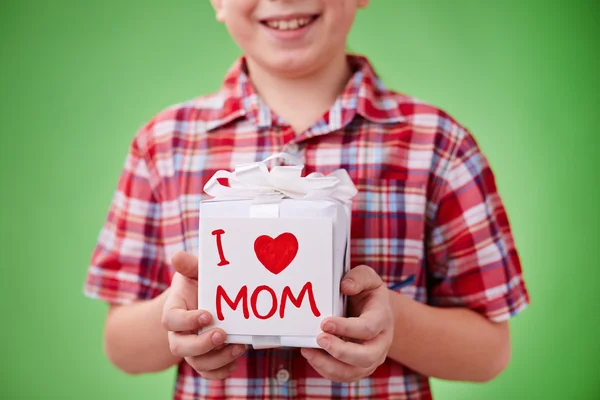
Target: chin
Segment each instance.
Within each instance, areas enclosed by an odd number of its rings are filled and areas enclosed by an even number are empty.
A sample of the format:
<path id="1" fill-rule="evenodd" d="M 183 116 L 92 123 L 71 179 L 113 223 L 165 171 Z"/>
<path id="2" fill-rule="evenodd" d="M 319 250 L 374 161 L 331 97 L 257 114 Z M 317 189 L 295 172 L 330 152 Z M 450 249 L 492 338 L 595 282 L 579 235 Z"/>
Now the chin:
<path id="1" fill-rule="evenodd" d="M 319 67 L 318 58 L 313 55 L 306 52 L 281 52 L 270 57 L 263 59 L 261 63 L 265 69 L 275 73 L 290 77 L 297 77 L 309 74 Z"/>

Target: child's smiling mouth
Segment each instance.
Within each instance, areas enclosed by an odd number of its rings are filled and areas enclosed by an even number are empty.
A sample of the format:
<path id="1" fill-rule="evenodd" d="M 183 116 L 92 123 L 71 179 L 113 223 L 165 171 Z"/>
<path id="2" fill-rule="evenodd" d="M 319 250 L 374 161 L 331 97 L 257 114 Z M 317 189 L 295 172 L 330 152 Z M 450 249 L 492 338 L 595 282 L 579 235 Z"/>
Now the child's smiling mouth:
<path id="1" fill-rule="evenodd" d="M 260 23 L 272 30 L 279 31 L 299 31 L 311 25 L 318 19 L 319 15 L 317 14 L 302 14 L 304 15 L 297 14 L 299 15 L 294 15 L 277 17 L 273 17 L 260 20 Z"/>

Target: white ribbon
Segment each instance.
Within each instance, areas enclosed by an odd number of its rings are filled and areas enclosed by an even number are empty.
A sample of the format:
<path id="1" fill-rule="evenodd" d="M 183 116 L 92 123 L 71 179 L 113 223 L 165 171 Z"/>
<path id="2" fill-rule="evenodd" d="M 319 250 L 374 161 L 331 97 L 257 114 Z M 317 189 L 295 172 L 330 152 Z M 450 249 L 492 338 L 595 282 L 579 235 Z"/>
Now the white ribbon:
<path id="1" fill-rule="evenodd" d="M 340 169 L 326 176 L 320 173 L 313 173 L 305 177 L 300 176 L 304 166 L 300 160 L 286 153 L 277 153 L 260 162 L 238 165 L 233 172 L 221 170 L 217 171 L 204 186 L 204 191 L 209 195 L 216 198 L 251 198 L 263 202 L 276 201 L 286 197 L 293 199 L 316 199 L 333 198 L 345 201 L 349 200 L 357 194 L 357 190 L 346 170 Z M 266 162 L 278 158 L 284 159 L 291 166 L 276 166 L 269 171 Z M 223 178 L 228 179 L 229 186 L 224 186 L 218 181 Z"/>

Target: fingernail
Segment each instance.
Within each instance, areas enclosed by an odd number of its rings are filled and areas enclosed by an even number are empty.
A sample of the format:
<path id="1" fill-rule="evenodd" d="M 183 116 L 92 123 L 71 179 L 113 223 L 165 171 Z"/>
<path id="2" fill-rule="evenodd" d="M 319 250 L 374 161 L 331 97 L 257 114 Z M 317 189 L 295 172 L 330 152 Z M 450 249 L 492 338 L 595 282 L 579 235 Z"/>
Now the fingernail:
<path id="1" fill-rule="evenodd" d="M 355 282 L 353 280 L 349 279 L 345 279 L 342 283 L 343 286 L 347 289 L 353 289 L 355 286 Z"/>
<path id="2" fill-rule="evenodd" d="M 199 316 L 199 320 L 202 325 L 208 325 L 210 323 L 210 319 L 208 315 L 204 313 Z"/>
<path id="3" fill-rule="evenodd" d="M 335 331 L 335 326 L 332 322 L 328 322 L 323 326 L 323 330 L 327 332 L 332 333 Z"/>
<path id="4" fill-rule="evenodd" d="M 324 349 L 326 349 L 328 348 L 330 344 L 330 340 L 326 337 L 325 337 L 322 336 L 317 339 L 317 343 Z"/>
<path id="5" fill-rule="evenodd" d="M 301 351 L 302 356 L 309 360 L 313 358 L 314 354 L 312 350 L 307 348 L 302 348 Z"/>
<path id="6" fill-rule="evenodd" d="M 223 335 L 221 333 L 217 332 L 215 332 L 212 336 L 212 341 L 215 345 L 219 345 L 223 343 L 225 339 Z"/>
<path id="7" fill-rule="evenodd" d="M 239 346 L 235 346 L 232 351 L 232 355 L 233 357 L 237 357 L 243 354 L 245 350 L 245 347 Z"/>

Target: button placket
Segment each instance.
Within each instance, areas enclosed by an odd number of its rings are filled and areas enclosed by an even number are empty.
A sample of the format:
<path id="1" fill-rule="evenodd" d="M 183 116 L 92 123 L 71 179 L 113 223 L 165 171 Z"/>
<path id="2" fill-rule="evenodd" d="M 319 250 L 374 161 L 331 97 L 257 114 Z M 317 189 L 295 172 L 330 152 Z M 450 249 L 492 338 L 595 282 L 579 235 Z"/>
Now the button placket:
<path id="1" fill-rule="evenodd" d="M 291 155 L 299 160 L 303 163 L 305 162 L 304 158 L 305 156 L 304 152 L 304 148 L 302 144 L 294 143 L 296 142 L 291 142 L 284 146 L 283 145 L 282 151 L 286 153 Z"/>
<path id="2" fill-rule="evenodd" d="M 284 151 L 290 154 L 295 156 L 297 155 L 299 151 L 299 148 L 298 144 L 294 143 L 287 144 L 289 145 L 284 146 Z"/>

